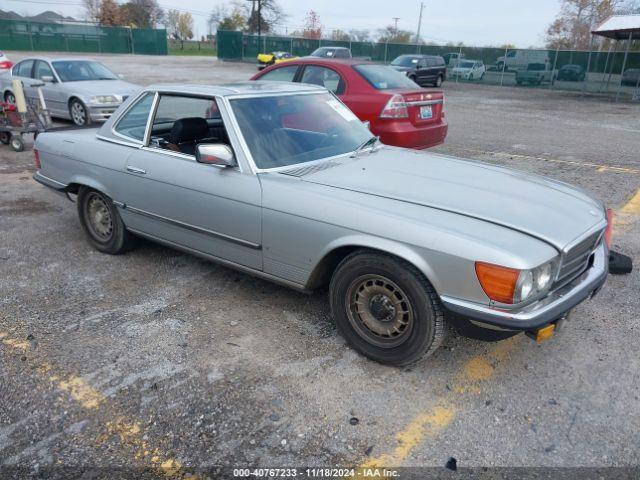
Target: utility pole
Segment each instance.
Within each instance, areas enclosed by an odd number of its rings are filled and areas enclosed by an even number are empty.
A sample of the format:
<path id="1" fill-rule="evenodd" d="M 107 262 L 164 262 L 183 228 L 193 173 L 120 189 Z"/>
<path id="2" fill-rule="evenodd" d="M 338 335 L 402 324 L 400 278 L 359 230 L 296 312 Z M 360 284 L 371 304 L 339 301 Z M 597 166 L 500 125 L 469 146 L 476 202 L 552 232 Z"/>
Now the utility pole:
<path id="1" fill-rule="evenodd" d="M 417 48 L 419 51 L 420 37 L 421 27 L 423 11 L 424 6 L 424 2 L 420 2 L 420 10 L 418 24 L 416 38 L 416 42 Z"/>
<path id="2" fill-rule="evenodd" d="M 398 22 L 400 18 L 401 17 L 392 17 L 392 18 L 394 21 L 394 32 L 397 36 L 398 28 Z"/>

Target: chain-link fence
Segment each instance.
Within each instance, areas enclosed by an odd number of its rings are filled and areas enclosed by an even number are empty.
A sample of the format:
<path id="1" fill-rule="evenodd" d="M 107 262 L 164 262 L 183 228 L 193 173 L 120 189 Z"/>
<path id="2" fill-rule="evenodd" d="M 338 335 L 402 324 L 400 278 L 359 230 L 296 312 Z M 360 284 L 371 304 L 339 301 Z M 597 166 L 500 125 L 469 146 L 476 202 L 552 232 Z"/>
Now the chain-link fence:
<path id="1" fill-rule="evenodd" d="M 640 100 L 640 51 L 629 52 L 625 61 L 624 41 L 600 51 L 513 49 L 400 44 L 369 42 L 334 41 L 322 39 L 308 39 L 285 37 L 245 35 L 241 32 L 219 31 L 217 35 L 218 57 L 224 60 L 255 61 L 258 53 L 276 51 L 287 51 L 299 56 L 307 55 L 320 46 L 342 46 L 350 48 L 354 57 L 389 64 L 400 55 L 417 54 L 436 55 L 444 58 L 447 69 L 447 81 L 506 86 L 544 88 L 581 92 L 613 94 Z"/>
<path id="2" fill-rule="evenodd" d="M 0 19 L 0 48 L 6 50 L 105 53 L 131 53 L 153 55 L 167 55 L 167 40 L 166 29 L 136 29 L 120 27 L 101 27 L 93 25 L 83 25 L 52 23 L 45 23 L 16 20 Z"/>

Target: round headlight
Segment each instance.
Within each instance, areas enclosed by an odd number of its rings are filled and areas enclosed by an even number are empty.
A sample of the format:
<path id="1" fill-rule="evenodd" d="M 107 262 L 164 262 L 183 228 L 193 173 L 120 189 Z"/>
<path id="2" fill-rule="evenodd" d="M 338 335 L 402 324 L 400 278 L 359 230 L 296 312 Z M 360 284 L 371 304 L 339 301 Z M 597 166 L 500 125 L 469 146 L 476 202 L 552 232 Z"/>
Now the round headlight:
<path id="1" fill-rule="evenodd" d="M 552 274 L 552 268 L 551 263 L 548 263 L 540 267 L 539 267 L 536 273 L 536 289 L 539 291 L 543 291 L 548 287 L 551 282 Z"/>
<path id="2" fill-rule="evenodd" d="M 516 286 L 515 290 L 514 299 L 515 302 L 521 302 L 527 299 L 532 293 L 534 289 L 534 281 L 533 274 L 530 270 L 525 270 L 520 273 Z"/>

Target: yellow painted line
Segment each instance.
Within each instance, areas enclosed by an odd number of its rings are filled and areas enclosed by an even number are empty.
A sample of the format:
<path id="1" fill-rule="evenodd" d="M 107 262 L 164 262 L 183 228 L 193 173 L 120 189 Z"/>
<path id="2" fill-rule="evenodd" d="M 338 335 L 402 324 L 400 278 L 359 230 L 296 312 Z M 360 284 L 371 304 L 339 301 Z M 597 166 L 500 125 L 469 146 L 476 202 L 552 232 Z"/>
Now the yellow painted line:
<path id="1" fill-rule="evenodd" d="M 610 171 L 614 172 L 640 174 L 640 169 L 613 165 L 599 164 L 583 161 L 577 161 L 552 158 L 513 153 L 492 151 L 486 151 L 474 149 L 460 148 L 454 148 L 451 150 L 458 150 L 467 152 L 478 155 L 489 155 L 508 158 L 516 158 L 528 160 L 535 160 L 563 164 L 573 165 L 588 168 L 594 168 L 599 172 L 605 172 Z"/>
<path id="2" fill-rule="evenodd" d="M 162 474 L 169 477 L 178 476 L 181 472 L 182 466 L 180 462 L 163 453 L 160 449 L 151 446 L 143 439 L 146 433 L 139 422 L 131 421 L 122 416 L 113 421 L 107 422 L 104 426 L 104 432 L 98 439 L 101 443 L 115 435 L 119 437 L 122 444 L 128 445 L 134 449 L 134 458 L 147 461 Z M 86 410 L 95 411 L 101 408 L 107 408 L 107 398 L 100 392 L 91 386 L 83 379 L 76 375 L 62 375 L 57 373 L 55 368 L 51 363 L 45 362 L 37 365 L 36 372 L 50 382 L 55 388 L 66 393 L 82 408 Z M 30 347 L 30 342 L 13 338 L 6 332 L 0 332 L 0 342 L 11 349 L 26 353 Z"/>
<path id="3" fill-rule="evenodd" d="M 360 469 L 391 467 L 397 467 L 406 459 L 414 448 L 420 444 L 427 435 L 434 435 L 441 431 L 450 424 L 454 417 L 454 411 L 452 407 L 439 405 L 428 411 L 420 414 L 413 420 L 401 431 L 397 433 L 395 437 L 399 445 L 389 454 L 384 454 L 376 458 L 373 458 L 361 464 Z"/>
<path id="4" fill-rule="evenodd" d="M 377 457 L 366 460 L 358 468 L 361 475 L 363 470 L 388 467 L 399 467 L 408 458 L 412 451 L 428 437 L 434 436 L 443 431 L 454 420 L 457 409 L 453 403 L 441 398 L 434 407 L 417 415 L 409 424 L 394 436 L 398 444 L 391 453 L 385 453 Z M 480 384 L 494 376 L 498 363 L 505 361 L 518 344 L 520 337 L 512 337 L 498 343 L 486 354 L 475 356 L 467 361 L 452 386 L 452 390 L 457 393 L 470 393 L 477 394 L 481 393 Z"/>
<path id="5" fill-rule="evenodd" d="M 640 188 L 629 201 L 621 208 L 620 213 L 636 215 L 640 215 Z"/>

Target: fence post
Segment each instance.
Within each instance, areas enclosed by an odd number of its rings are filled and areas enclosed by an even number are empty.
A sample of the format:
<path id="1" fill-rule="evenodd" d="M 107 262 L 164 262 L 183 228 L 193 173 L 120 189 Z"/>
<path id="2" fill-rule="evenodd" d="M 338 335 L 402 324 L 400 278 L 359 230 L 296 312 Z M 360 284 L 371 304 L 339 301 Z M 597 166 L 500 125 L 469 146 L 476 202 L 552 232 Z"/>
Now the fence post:
<path id="1" fill-rule="evenodd" d="M 591 64 L 593 36 L 592 34 L 589 46 L 589 53 L 586 71 L 585 74 L 585 80 L 584 80 L 582 89 L 581 96 L 585 96 L 584 95 L 588 81 L 588 77 Z"/>
<path id="2" fill-rule="evenodd" d="M 385 43 L 384 61 L 384 64 L 388 63 L 387 62 L 387 57 L 388 43 L 388 39 Z"/>
<path id="3" fill-rule="evenodd" d="M 290 42 L 290 52 L 293 56 L 293 37 L 291 37 Z"/>
<path id="4" fill-rule="evenodd" d="M 500 84 L 501 88 L 503 85 L 504 74 L 505 72 L 506 66 L 506 62 L 508 50 L 508 48 L 505 48 L 504 57 L 501 75 Z"/>
<path id="5" fill-rule="evenodd" d="M 459 55 L 457 59 L 456 64 L 454 68 L 458 67 L 460 63 L 461 59 L 461 49 L 462 47 L 460 45 L 459 50 Z M 456 74 L 456 83 L 458 83 L 459 79 L 459 74 Z"/>
<path id="6" fill-rule="evenodd" d="M 66 51 L 69 52 L 69 44 L 68 37 L 69 36 L 65 35 L 65 39 Z"/>
<path id="7" fill-rule="evenodd" d="M 29 30 L 29 35 L 31 51 L 35 50 L 34 49 L 33 40 L 33 35 L 30 27 Z"/>
<path id="8" fill-rule="evenodd" d="M 554 89 L 555 79 L 554 81 L 554 76 L 557 64 L 558 57 L 559 53 L 559 47 L 557 47 L 555 54 L 554 63 L 552 68 L 551 75 L 550 89 Z"/>
<path id="9" fill-rule="evenodd" d="M 600 93 L 605 82 L 608 66 L 609 64 L 609 60 L 612 48 L 612 45 L 610 45 L 607 54 L 605 62 L 605 65 L 603 69 L 603 73 L 600 85 L 598 89 L 598 93 Z"/>
<path id="10" fill-rule="evenodd" d="M 619 98 L 620 91 L 622 87 L 622 76 L 624 73 L 632 40 L 632 36 L 633 34 L 634 33 L 630 32 L 626 43 L 625 56 L 624 54 L 623 64 L 621 70 L 621 77 L 620 82 L 617 89 L 615 100 L 616 104 L 618 102 Z"/>

